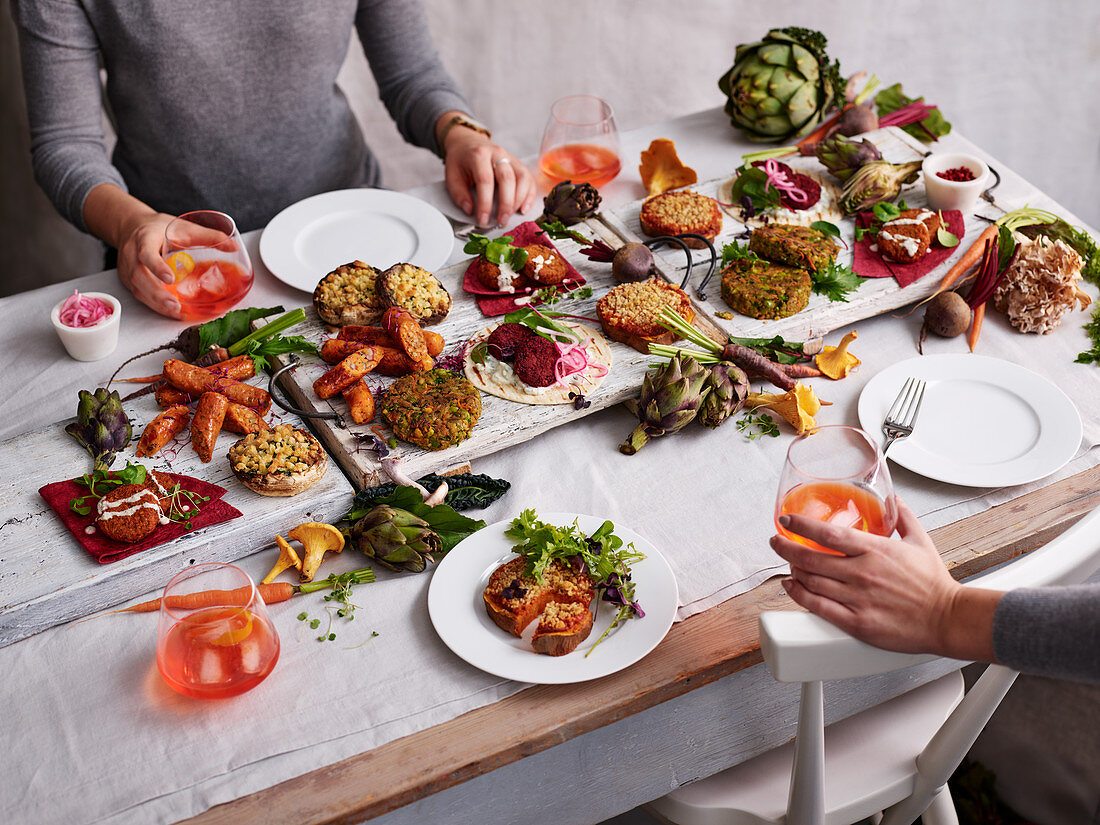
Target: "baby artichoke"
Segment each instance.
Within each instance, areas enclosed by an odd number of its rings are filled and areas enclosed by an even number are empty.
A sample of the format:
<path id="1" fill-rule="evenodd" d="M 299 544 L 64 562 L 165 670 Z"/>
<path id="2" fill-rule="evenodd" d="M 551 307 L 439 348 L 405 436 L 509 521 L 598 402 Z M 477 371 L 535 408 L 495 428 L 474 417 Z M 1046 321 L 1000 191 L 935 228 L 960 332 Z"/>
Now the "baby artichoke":
<path id="1" fill-rule="evenodd" d="M 859 141 L 840 135 L 836 135 L 818 143 L 815 150 L 816 158 L 838 179 L 845 182 L 864 164 L 882 159 L 881 153 L 875 145 L 865 138 Z"/>
<path id="2" fill-rule="evenodd" d="M 717 427 L 726 419 L 733 415 L 743 406 L 750 388 L 748 379 L 744 371 L 734 364 L 722 361 L 712 365 L 708 369 L 706 384 L 709 389 L 700 409 L 699 419 L 703 426 L 712 429 Z"/>
<path id="3" fill-rule="evenodd" d="M 897 164 L 880 160 L 867 163 L 860 167 L 844 185 L 839 203 L 846 214 L 853 214 L 870 208 L 878 203 L 895 199 L 900 193 L 903 185 L 914 182 L 920 173 L 922 164 L 920 160 Z"/>
<path id="4" fill-rule="evenodd" d="M 393 571 L 422 572 L 443 551 L 440 536 L 430 528 L 427 522 L 405 510 L 385 505 L 377 505 L 350 529 L 351 539 L 357 549 L 376 562 Z"/>
<path id="5" fill-rule="evenodd" d="M 822 122 L 826 112 L 844 93 L 845 87 L 837 61 L 830 62 L 826 50 L 827 40 L 820 32 L 798 27 L 771 30 L 760 42 L 739 45 L 736 49 L 734 66 L 718 81 L 719 88 L 728 98 L 725 109 L 733 125 L 748 132 L 750 139 L 761 141 L 787 141 L 805 135 Z"/>
<path id="6" fill-rule="evenodd" d="M 596 214 L 601 202 L 601 197 L 595 187 L 588 183 L 575 184 L 567 180 L 559 183 L 553 187 L 544 199 L 544 220 L 558 219 L 566 226 L 575 224 Z"/>
<path id="7" fill-rule="evenodd" d="M 117 451 L 124 449 L 132 440 L 132 427 L 122 407 L 121 399 L 117 391 L 108 392 L 107 388 L 97 388 L 94 393 L 80 389 L 76 422 L 70 423 L 64 430 L 86 449 L 93 458 L 94 470 L 106 472 L 113 462 Z"/>
<path id="8" fill-rule="evenodd" d="M 627 402 L 627 406 L 639 417 L 640 422 L 631 435 L 619 448 L 624 454 L 633 455 L 652 438 L 677 432 L 695 419 L 709 391 L 707 380 L 710 371 L 699 364 L 694 358 L 677 353 L 668 363 L 645 375 L 639 400 Z"/>

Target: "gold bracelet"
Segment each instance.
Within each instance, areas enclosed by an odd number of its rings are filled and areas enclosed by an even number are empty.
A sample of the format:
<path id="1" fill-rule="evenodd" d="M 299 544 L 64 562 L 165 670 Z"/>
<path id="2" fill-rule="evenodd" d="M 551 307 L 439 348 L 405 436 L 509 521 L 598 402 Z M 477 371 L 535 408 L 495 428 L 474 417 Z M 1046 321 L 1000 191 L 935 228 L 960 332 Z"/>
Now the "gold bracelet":
<path id="1" fill-rule="evenodd" d="M 484 125 L 464 115 L 459 114 L 452 117 L 444 126 L 438 140 L 441 157 L 445 159 L 445 140 L 451 130 L 457 126 L 463 126 L 484 135 L 491 140 L 492 135 L 491 131 Z"/>

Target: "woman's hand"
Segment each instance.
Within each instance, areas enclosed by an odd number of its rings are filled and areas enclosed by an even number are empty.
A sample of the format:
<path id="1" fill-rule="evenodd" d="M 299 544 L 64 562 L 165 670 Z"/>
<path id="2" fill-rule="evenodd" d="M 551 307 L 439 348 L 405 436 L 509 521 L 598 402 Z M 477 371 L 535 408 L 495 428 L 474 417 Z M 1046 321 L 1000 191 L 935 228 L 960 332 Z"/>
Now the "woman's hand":
<path id="1" fill-rule="evenodd" d="M 782 582 L 792 600 L 857 638 L 879 647 L 908 653 L 933 653 L 957 658 L 992 661 L 992 617 L 1001 593 L 962 587 L 950 576 L 934 545 L 911 510 L 897 498 L 899 539 L 885 538 L 854 529 L 834 526 L 798 515 L 782 516 L 783 527 L 844 554 L 840 556 L 820 552 L 778 535 L 771 537 L 771 547 L 791 565 L 791 578 Z"/>
<path id="2" fill-rule="evenodd" d="M 457 206 L 473 218 L 479 226 L 488 226 L 491 220 L 502 226 L 513 212 L 527 212 L 534 204 L 537 193 L 534 178 L 524 164 L 485 135 L 460 124 L 448 130 L 444 139 L 445 180 L 448 191 Z M 494 191 L 498 194 L 496 216 L 491 216 Z"/>
<path id="3" fill-rule="evenodd" d="M 101 184 L 90 192 L 84 204 L 84 220 L 91 232 L 118 250 L 118 270 L 120 279 L 138 300 L 159 314 L 178 319 L 181 314 L 181 307 L 176 297 L 165 288 L 165 284 L 174 282 L 173 273 L 161 256 L 164 248 L 166 226 L 173 220 L 173 216 L 157 212 L 132 196 L 112 184 Z"/>

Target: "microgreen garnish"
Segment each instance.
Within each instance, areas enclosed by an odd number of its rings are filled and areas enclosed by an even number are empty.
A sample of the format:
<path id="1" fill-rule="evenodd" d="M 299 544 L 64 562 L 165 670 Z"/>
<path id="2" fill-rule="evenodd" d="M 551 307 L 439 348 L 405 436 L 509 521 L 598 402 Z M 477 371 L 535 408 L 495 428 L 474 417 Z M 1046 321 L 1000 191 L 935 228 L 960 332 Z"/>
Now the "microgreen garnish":
<path id="1" fill-rule="evenodd" d="M 354 612 L 358 606 L 351 601 L 353 585 L 374 582 L 376 573 L 368 567 L 339 574 L 330 574 L 327 578 L 298 585 L 299 592 L 306 593 L 331 587 L 331 593 L 324 595 L 325 602 L 335 602 L 324 606 L 328 616 L 328 625 L 316 639 L 322 642 L 335 640 L 336 636 L 332 629 L 335 619 L 354 620 Z M 315 630 L 319 628 L 321 620 L 317 618 L 310 618 L 307 612 L 303 611 L 296 617 L 299 621 L 308 624 L 309 628 Z M 379 635 L 374 632 L 370 638 Z"/>
<path id="2" fill-rule="evenodd" d="M 632 543 L 625 546 L 621 538 L 614 534 L 614 524 L 607 520 L 589 536 L 583 533 L 576 519 L 570 526 L 558 527 L 539 520 L 534 510 L 526 509 L 511 524 L 504 536 L 517 542 L 511 549 L 527 561 L 527 573 L 540 582 L 547 568 L 555 559 L 571 566 L 577 559 L 585 566 L 603 600 L 619 608 L 611 625 L 586 654 L 591 653 L 613 628 L 630 618 L 644 616 L 644 612 L 635 598 L 634 585 L 631 579 L 631 565 L 645 557 Z"/>
<path id="3" fill-rule="evenodd" d="M 532 299 L 541 306 L 553 305 L 565 298 L 574 299 L 584 299 L 592 296 L 593 290 L 589 285 L 574 290 L 562 289 L 558 284 L 541 288 L 532 293 Z"/>
<path id="4" fill-rule="evenodd" d="M 98 469 L 90 473 L 85 474 L 76 480 L 77 484 L 88 488 L 90 494 L 70 500 L 70 510 L 80 515 L 89 515 L 95 504 L 90 502 L 102 497 L 111 490 L 126 484 L 144 484 L 147 476 L 147 470 L 145 466 L 128 462 L 122 470 L 109 471 Z"/>
<path id="5" fill-rule="evenodd" d="M 768 415 L 762 411 L 746 410 L 736 421 L 737 429 L 749 440 L 754 440 L 759 437 L 765 436 L 772 437 L 778 437 L 780 433 L 777 423 Z"/>
<path id="6" fill-rule="evenodd" d="M 482 255 L 490 262 L 499 265 L 506 263 L 515 271 L 520 271 L 527 262 L 528 254 L 526 250 L 513 245 L 513 238 L 509 235 L 503 235 L 496 239 L 490 239 L 485 236 L 473 233 L 463 248 L 464 253 Z"/>

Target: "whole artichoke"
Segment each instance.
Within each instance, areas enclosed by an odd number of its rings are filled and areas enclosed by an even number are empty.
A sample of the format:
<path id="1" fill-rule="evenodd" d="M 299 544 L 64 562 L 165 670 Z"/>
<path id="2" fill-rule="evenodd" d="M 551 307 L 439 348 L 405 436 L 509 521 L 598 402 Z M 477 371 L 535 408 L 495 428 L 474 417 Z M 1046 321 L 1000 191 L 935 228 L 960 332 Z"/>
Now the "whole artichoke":
<path id="1" fill-rule="evenodd" d="M 547 220 L 557 219 L 567 226 L 572 225 L 595 215 L 601 202 L 601 197 L 596 188 L 588 183 L 575 184 L 567 180 L 559 183 L 553 187 L 544 199 L 544 211 L 543 218 Z"/>
<path id="2" fill-rule="evenodd" d="M 839 203 L 846 214 L 851 214 L 868 209 L 878 203 L 895 199 L 900 193 L 903 185 L 914 182 L 920 173 L 922 162 L 919 160 L 898 164 L 880 160 L 864 164 L 847 181 L 843 187 Z"/>
<path id="3" fill-rule="evenodd" d="M 116 452 L 125 448 L 132 440 L 132 427 L 122 407 L 121 399 L 117 391 L 108 392 L 107 388 L 97 388 L 94 393 L 80 389 L 78 399 L 77 421 L 66 426 L 65 431 L 80 443 L 93 458 L 94 470 L 106 472 L 114 461 Z"/>
<path id="4" fill-rule="evenodd" d="M 738 45 L 734 65 L 718 82 L 719 89 L 729 97 L 725 109 L 733 125 L 747 131 L 751 140 L 784 142 L 805 135 L 822 122 L 826 112 L 844 93 L 845 87 L 837 61 L 830 62 L 826 50 L 827 40 L 821 33 L 798 27 L 771 30 L 760 42 Z"/>
<path id="5" fill-rule="evenodd" d="M 706 386 L 710 388 L 699 411 L 699 421 L 707 428 L 716 428 L 725 420 L 737 412 L 744 404 L 750 388 L 748 379 L 744 371 L 734 364 L 723 361 L 709 366 Z"/>
<path id="6" fill-rule="evenodd" d="M 881 153 L 874 144 L 865 138 L 859 141 L 840 135 L 833 136 L 816 144 L 815 154 L 819 161 L 839 180 L 846 181 L 864 164 L 882 159 Z"/>
<path id="7" fill-rule="evenodd" d="M 637 401 L 627 402 L 629 407 L 639 418 L 640 422 L 629 438 L 620 445 L 619 450 L 628 455 L 633 455 L 652 438 L 677 432 L 695 419 L 708 392 L 706 384 L 709 371 L 688 355 L 677 354 L 667 364 L 644 377 L 640 396 Z"/>
<path id="8" fill-rule="evenodd" d="M 427 522 L 407 511 L 387 505 L 377 505 L 369 513 L 354 524 L 350 532 L 351 539 L 357 549 L 368 557 L 390 570 L 396 571 L 423 572 L 442 550 L 442 543 L 439 536 L 429 526 Z"/>

